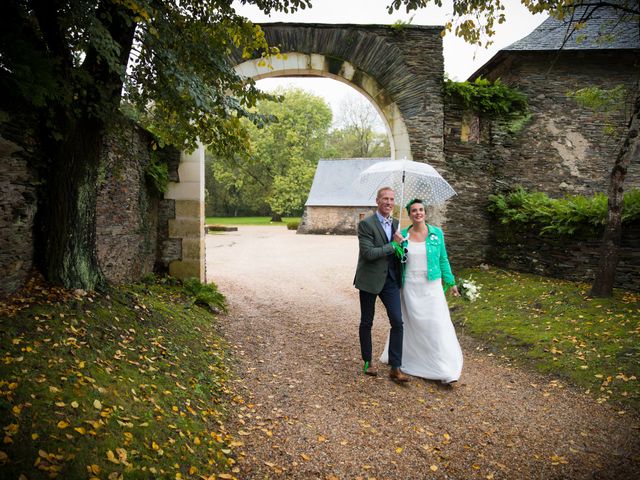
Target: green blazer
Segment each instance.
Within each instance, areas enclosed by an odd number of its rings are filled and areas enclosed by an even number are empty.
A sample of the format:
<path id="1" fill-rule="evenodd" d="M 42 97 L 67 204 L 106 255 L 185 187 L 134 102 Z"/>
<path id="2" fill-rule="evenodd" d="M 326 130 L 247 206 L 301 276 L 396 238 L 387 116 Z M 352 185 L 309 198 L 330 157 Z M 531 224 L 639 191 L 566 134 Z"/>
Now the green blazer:
<path id="1" fill-rule="evenodd" d="M 443 284 L 444 291 L 457 283 L 451 269 L 445 245 L 443 231 L 439 228 L 433 225 L 427 224 L 428 233 L 425 242 L 428 272 L 427 275 L 428 280 L 434 280 L 442 278 Z M 409 229 L 413 227 L 413 224 L 402 231 L 403 237 L 407 238 Z M 405 271 L 403 263 L 402 276 L 404 282 Z M 404 240 L 403 245 L 405 248 L 408 240 Z"/>
<path id="2" fill-rule="evenodd" d="M 376 294 L 381 292 L 387 277 L 389 266 L 388 255 L 395 255 L 394 247 L 389 241 L 375 213 L 360 221 L 358 225 L 357 232 L 359 244 L 359 254 L 354 284 L 357 289 Z M 399 262 L 394 261 L 392 265 L 396 268 L 396 278 L 400 278 Z M 392 223 L 392 232 L 396 231 L 399 223 L 394 219 Z"/>

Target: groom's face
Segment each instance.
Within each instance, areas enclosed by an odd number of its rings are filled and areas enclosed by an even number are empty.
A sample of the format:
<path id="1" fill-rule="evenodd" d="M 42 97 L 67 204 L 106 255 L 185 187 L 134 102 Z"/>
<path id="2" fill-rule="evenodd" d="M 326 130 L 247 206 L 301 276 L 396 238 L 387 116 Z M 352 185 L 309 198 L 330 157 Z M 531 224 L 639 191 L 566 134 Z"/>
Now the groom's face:
<path id="1" fill-rule="evenodd" d="M 378 206 L 378 210 L 380 214 L 384 217 L 388 217 L 392 214 L 395 202 L 395 198 L 393 190 L 386 189 L 381 191 L 380 191 L 377 197 L 376 202 Z"/>

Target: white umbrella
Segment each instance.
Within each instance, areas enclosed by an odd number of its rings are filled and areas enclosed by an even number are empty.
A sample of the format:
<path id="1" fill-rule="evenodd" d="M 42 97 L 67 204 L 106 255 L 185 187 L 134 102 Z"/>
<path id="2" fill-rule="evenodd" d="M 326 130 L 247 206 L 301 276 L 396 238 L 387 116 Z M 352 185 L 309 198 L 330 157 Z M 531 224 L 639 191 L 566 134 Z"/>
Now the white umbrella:
<path id="1" fill-rule="evenodd" d="M 420 198 L 426 206 L 444 203 L 447 199 L 456 194 L 454 190 L 442 176 L 429 164 L 402 159 L 404 160 L 392 160 L 379 162 L 369 167 L 359 175 L 357 188 L 368 193 L 370 198 L 374 198 L 379 188 L 387 186 L 392 188 L 400 197 L 400 225 L 404 206 L 404 199 Z"/>

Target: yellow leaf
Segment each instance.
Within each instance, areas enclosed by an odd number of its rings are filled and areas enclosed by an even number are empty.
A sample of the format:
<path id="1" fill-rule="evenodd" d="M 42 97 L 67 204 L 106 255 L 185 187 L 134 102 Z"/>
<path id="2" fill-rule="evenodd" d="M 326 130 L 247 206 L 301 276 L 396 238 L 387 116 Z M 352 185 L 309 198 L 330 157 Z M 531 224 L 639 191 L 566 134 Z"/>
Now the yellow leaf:
<path id="1" fill-rule="evenodd" d="M 225 480 L 234 480 L 235 478 L 234 476 L 229 474 L 224 473 L 220 473 L 216 476 L 218 476 L 218 478 Z"/>
<path id="2" fill-rule="evenodd" d="M 62 420 L 58 422 L 57 427 L 61 429 L 64 429 L 68 427 L 69 425 L 70 424 L 66 422 Z"/>
<path id="3" fill-rule="evenodd" d="M 113 452 L 110 450 L 108 450 L 107 453 L 107 459 L 111 462 L 115 464 L 119 464 L 120 462 L 115 456 Z"/>
<path id="4" fill-rule="evenodd" d="M 301 456 L 305 461 L 309 461 L 311 458 L 307 455 L 303 453 L 302 452 Z"/>
<path id="5" fill-rule="evenodd" d="M 77 401 L 75 401 L 71 402 L 71 404 L 72 408 L 76 409 L 80 406 L 79 405 Z"/>
<path id="6" fill-rule="evenodd" d="M 445 440 L 450 440 L 450 435 L 447 433 L 446 432 L 443 436 Z"/>
<path id="7" fill-rule="evenodd" d="M 97 475 L 99 474 L 101 470 L 99 466 L 95 464 L 91 464 L 93 465 L 87 466 L 87 470 L 91 473 L 95 475 Z"/>
<path id="8" fill-rule="evenodd" d="M 98 410 L 102 409 L 102 405 L 100 401 L 96 399 L 93 403 L 94 408 L 98 409 Z"/>
<path id="9" fill-rule="evenodd" d="M 195 466 L 191 466 L 189 469 L 189 473 L 190 475 L 194 475 L 198 470 Z"/>
<path id="10" fill-rule="evenodd" d="M 194 440 L 194 444 L 199 445 L 201 444 L 201 441 L 199 437 L 195 437 Z"/>
<path id="11" fill-rule="evenodd" d="M 158 444 L 154 441 L 152 441 L 152 449 L 154 450 L 158 450 L 160 448 Z"/>
<path id="12" fill-rule="evenodd" d="M 58 407 L 64 407 L 67 405 L 63 402 L 55 402 L 55 405 Z"/>
<path id="13" fill-rule="evenodd" d="M 431 465 L 430 468 L 430 470 L 434 472 L 438 470 L 438 467 L 435 465 Z"/>
<path id="14" fill-rule="evenodd" d="M 39 438 L 39 434 L 37 433 L 33 433 L 31 436 L 32 440 L 37 440 Z"/>
<path id="15" fill-rule="evenodd" d="M 318 437 L 318 442 L 325 442 L 326 440 L 326 438 L 324 436 L 320 435 Z"/>
<path id="16" fill-rule="evenodd" d="M 3 451 L 0 451 L 0 463 L 7 463 L 9 459 L 8 455 Z"/>
<path id="17" fill-rule="evenodd" d="M 403 449 L 402 447 L 397 447 L 395 451 L 399 454 L 400 453 L 402 453 Z"/>
<path id="18" fill-rule="evenodd" d="M 73 429 L 80 434 L 83 435 L 87 432 L 86 431 L 83 427 L 77 427 Z"/>

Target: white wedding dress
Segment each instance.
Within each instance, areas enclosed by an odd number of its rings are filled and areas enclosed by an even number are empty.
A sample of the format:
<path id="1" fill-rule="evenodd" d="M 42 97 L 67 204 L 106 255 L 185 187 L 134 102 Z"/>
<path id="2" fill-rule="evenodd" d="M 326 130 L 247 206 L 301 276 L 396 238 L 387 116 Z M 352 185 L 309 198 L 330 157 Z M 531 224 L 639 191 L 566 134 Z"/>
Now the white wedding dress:
<path id="1" fill-rule="evenodd" d="M 404 328 L 402 360 L 402 371 L 410 375 L 448 383 L 459 379 L 463 364 L 462 352 L 450 316 L 449 310 L 440 279 L 429 281 L 427 277 L 427 263 L 425 242 L 413 242 L 409 241 L 405 277 L 401 293 L 401 303 Z M 379 362 L 388 363 L 388 348 L 389 340 L 388 338 Z"/>

